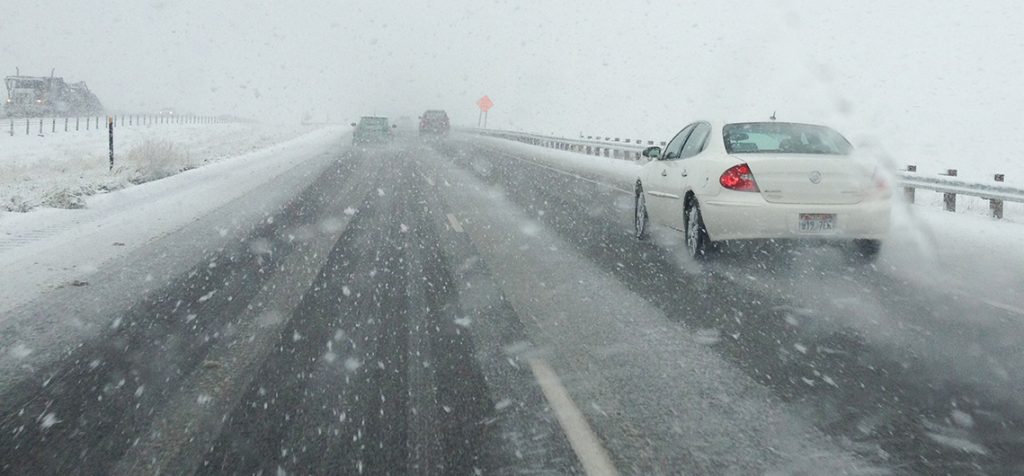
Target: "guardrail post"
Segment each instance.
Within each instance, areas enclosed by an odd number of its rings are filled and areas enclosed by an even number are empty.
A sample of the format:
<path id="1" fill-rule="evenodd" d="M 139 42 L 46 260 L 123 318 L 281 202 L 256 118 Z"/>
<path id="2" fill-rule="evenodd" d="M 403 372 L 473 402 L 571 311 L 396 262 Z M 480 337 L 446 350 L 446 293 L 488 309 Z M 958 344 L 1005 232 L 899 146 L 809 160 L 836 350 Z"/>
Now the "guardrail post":
<path id="1" fill-rule="evenodd" d="M 997 219 L 1003 219 L 1003 201 L 998 199 L 990 199 L 990 209 L 993 217 Z M 994 180 L 1001 183 L 1004 182 L 1004 174 L 994 174 Z"/>
<path id="2" fill-rule="evenodd" d="M 76 116 L 75 131 L 79 131 L 80 127 L 80 117 Z"/>
<path id="3" fill-rule="evenodd" d="M 14 120 L 12 119 L 10 119 L 10 136 L 13 137 L 14 135 Z"/>
<path id="4" fill-rule="evenodd" d="M 64 123 L 64 132 L 68 132 L 68 129 L 69 119 L 66 115 Z"/>
<path id="5" fill-rule="evenodd" d="M 30 135 L 30 120 L 28 119 L 27 118 L 25 123 L 26 125 L 25 131 L 26 129 L 26 135 Z"/>
<path id="6" fill-rule="evenodd" d="M 56 118 L 52 118 L 51 133 L 55 133 L 56 131 Z"/>
<path id="7" fill-rule="evenodd" d="M 908 204 L 913 204 L 915 201 L 915 188 L 911 186 L 907 186 L 903 187 L 905 200 Z M 907 165 L 906 172 L 915 173 L 917 169 L 916 165 Z"/>
<path id="8" fill-rule="evenodd" d="M 42 136 L 43 134 L 43 120 L 41 117 L 39 120 L 39 133 L 38 131 L 39 136 Z"/>
<path id="9" fill-rule="evenodd" d="M 951 212 L 955 212 L 956 208 L 956 194 L 954 193 L 947 192 L 943 194 L 944 206 L 945 210 Z M 957 169 L 947 169 L 947 173 L 944 175 L 951 177 L 957 177 Z"/>

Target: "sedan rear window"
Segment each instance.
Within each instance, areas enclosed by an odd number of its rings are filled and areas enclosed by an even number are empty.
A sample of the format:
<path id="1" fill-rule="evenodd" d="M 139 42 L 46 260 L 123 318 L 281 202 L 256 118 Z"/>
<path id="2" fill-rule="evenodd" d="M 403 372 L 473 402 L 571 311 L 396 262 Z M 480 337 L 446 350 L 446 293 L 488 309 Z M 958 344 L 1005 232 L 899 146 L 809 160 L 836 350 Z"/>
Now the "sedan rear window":
<path id="1" fill-rule="evenodd" d="M 729 124 L 723 127 L 723 137 L 727 153 L 733 154 L 760 153 L 812 154 L 847 155 L 852 151 L 852 145 L 840 134 L 834 130 L 825 126 L 791 123 L 760 122 Z"/>

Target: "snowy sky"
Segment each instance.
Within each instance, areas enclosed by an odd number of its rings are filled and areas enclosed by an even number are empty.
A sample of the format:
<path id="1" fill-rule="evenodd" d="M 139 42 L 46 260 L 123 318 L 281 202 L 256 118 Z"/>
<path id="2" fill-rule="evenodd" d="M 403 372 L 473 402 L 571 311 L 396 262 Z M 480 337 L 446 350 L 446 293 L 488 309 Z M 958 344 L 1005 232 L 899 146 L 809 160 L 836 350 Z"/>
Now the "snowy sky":
<path id="1" fill-rule="evenodd" d="M 919 155 L 956 135 L 987 132 L 991 123 L 1018 125 L 1024 121 L 1024 32 L 1024 2 L 1005 0 L 970 2 L 875 1 L 835 2 L 793 0 L 776 2 L 706 1 L 591 2 L 505 1 L 390 1 L 110 0 L 95 2 L 41 0 L 21 3 L 0 17 L 0 69 L 4 73 L 47 74 L 53 67 L 68 80 L 85 80 L 109 109 L 134 111 L 172 106 L 179 110 L 295 120 L 305 111 L 343 121 L 365 113 L 417 116 L 425 108 L 446 108 L 457 123 L 476 124 L 475 100 L 485 93 L 495 100 L 490 125 L 542 132 L 664 136 L 696 117 L 759 119 L 778 109 L 780 118 L 835 123 L 897 135 Z"/>

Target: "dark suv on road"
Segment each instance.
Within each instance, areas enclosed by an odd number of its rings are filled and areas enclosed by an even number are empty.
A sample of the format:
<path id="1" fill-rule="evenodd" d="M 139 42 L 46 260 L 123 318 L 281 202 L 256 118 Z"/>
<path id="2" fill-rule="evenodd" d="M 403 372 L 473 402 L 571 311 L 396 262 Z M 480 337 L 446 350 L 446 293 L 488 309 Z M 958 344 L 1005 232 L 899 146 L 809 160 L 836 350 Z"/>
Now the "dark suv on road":
<path id="1" fill-rule="evenodd" d="M 442 110 L 427 110 L 420 118 L 420 122 L 419 129 L 420 135 L 447 135 L 450 129 L 450 125 L 448 116 L 446 112 Z"/>

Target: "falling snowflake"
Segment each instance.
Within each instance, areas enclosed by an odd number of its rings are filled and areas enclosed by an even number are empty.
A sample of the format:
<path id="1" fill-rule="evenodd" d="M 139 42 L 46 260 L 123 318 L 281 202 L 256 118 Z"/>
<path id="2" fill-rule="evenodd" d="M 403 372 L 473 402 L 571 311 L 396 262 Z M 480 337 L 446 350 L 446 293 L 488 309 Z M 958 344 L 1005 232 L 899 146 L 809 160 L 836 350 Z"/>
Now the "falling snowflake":
<path id="1" fill-rule="evenodd" d="M 217 291 L 215 290 L 214 290 L 200 297 L 198 300 L 199 303 L 202 303 L 210 299 L 215 295 Z"/>
<path id="2" fill-rule="evenodd" d="M 41 418 L 40 423 L 41 428 L 45 430 L 61 422 L 62 421 L 57 419 L 55 413 L 50 412 L 46 414 Z"/>
<path id="3" fill-rule="evenodd" d="M 31 354 L 34 351 L 23 344 L 18 344 L 10 348 L 9 352 L 12 357 L 19 359 L 24 358 Z"/>

